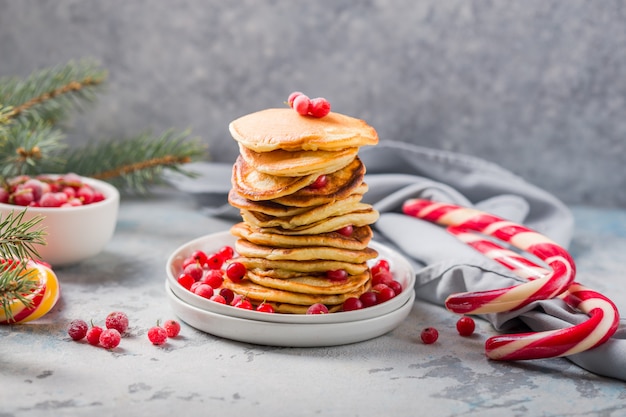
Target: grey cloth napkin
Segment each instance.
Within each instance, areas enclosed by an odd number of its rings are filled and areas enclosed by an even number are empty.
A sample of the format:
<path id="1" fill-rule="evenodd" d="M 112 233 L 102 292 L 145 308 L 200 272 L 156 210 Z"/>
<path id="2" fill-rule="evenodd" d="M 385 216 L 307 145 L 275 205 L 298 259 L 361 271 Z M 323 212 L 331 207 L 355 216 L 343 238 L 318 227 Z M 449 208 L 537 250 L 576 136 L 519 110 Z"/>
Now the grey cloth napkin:
<path id="1" fill-rule="evenodd" d="M 407 198 L 425 198 L 480 209 L 533 229 L 567 248 L 571 239 L 574 225 L 572 215 L 568 208 L 552 195 L 495 164 L 474 157 L 397 142 L 385 141 L 374 147 L 363 147 L 358 154 L 367 168 L 366 181 L 370 188 L 363 201 L 373 205 L 382 214 L 374 226 L 375 238 L 404 254 L 414 266 L 416 273 L 416 296 L 423 300 L 440 305 L 450 293 L 491 289 L 509 286 L 524 282 L 501 265 L 487 258 L 446 232 L 445 228 L 401 214 L 401 206 Z M 534 302 L 518 311 L 482 315 L 500 332 L 529 330 L 540 331 L 564 328 L 586 320 L 587 316 L 570 308 L 559 299 Z M 230 183 L 231 164 L 195 164 L 190 170 L 200 170 L 201 179 L 171 177 L 171 182 L 180 189 L 196 195 L 206 214 L 239 220 L 239 212 L 227 204 L 226 196 Z M 568 357 L 573 363 L 596 374 L 626 380 L 626 324 L 622 321 L 619 329 L 613 338 L 598 348 Z"/>

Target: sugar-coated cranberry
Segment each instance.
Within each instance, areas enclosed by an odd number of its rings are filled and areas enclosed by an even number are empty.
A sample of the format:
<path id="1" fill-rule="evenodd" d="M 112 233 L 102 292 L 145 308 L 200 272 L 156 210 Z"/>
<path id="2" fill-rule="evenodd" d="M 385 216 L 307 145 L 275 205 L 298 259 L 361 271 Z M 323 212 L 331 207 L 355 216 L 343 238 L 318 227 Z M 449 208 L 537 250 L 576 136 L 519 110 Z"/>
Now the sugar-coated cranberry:
<path id="1" fill-rule="evenodd" d="M 226 300 L 222 295 L 218 293 L 219 294 L 215 294 L 209 299 L 212 301 L 222 304 L 227 304 Z"/>
<path id="2" fill-rule="evenodd" d="M 324 117 L 330 113 L 331 107 L 330 103 L 324 98 L 319 97 L 317 98 L 311 99 L 308 111 L 311 116 L 318 118 Z"/>
<path id="3" fill-rule="evenodd" d="M 88 324 L 84 320 L 80 319 L 76 319 L 71 321 L 68 327 L 67 333 L 72 339 L 77 341 L 82 339 L 86 336 L 88 329 Z"/>
<path id="4" fill-rule="evenodd" d="M 202 277 L 204 272 L 202 266 L 197 263 L 193 263 L 188 265 L 184 268 L 183 273 L 190 276 L 196 281 L 200 280 Z"/>
<path id="5" fill-rule="evenodd" d="M 203 276 L 199 282 L 205 283 L 216 289 L 222 286 L 223 280 L 223 273 L 219 270 L 210 270 L 205 272 Z"/>
<path id="6" fill-rule="evenodd" d="M 323 304 L 321 303 L 316 303 L 314 304 L 313 304 L 307 309 L 306 314 L 309 315 L 324 314 L 328 314 L 329 312 L 328 308 Z"/>
<path id="7" fill-rule="evenodd" d="M 168 337 L 171 338 L 176 337 L 180 333 L 181 327 L 180 323 L 175 320 L 169 319 L 164 322 L 163 325 Z"/>
<path id="8" fill-rule="evenodd" d="M 199 283 L 198 285 L 194 287 L 193 292 L 195 294 L 200 296 L 204 298 L 210 299 L 214 294 L 214 289 L 210 285 L 202 283 Z"/>
<path id="9" fill-rule="evenodd" d="M 311 102 L 309 97 L 303 94 L 300 94 L 294 98 L 292 105 L 293 108 L 298 114 L 303 115 L 308 115 L 309 113 L 310 102 Z"/>
<path id="10" fill-rule="evenodd" d="M 118 330 L 114 329 L 104 329 L 100 335 L 99 340 L 100 345 L 106 349 L 112 349 L 118 346 L 121 340 L 121 336 Z"/>
<path id="11" fill-rule="evenodd" d="M 124 312 L 119 311 L 115 311 L 108 314 L 105 320 L 105 324 L 106 328 L 111 329 L 115 329 L 121 334 L 125 333 L 129 325 L 129 320 L 127 316 Z"/>
<path id="12" fill-rule="evenodd" d="M 168 338 L 167 333 L 165 329 L 157 325 L 149 329 L 147 334 L 148 338 L 153 345 L 161 345 L 165 344 Z"/>
<path id="13" fill-rule="evenodd" d="M 292 92 L 288 97 L 287 104 L 291 107 L 293 107 L 293 103 L 296 97 L 297 97 L 304 94 L 303 93 L 298 91 L 294 91 L 296 92 Z"/>

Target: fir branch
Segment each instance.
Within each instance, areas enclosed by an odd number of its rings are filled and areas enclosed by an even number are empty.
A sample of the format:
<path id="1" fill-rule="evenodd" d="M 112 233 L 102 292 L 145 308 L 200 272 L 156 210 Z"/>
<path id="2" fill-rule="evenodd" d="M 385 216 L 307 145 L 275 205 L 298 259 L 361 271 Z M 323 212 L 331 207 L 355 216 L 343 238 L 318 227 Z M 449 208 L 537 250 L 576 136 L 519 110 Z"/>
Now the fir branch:
<path id="1" fill-rule="evenodd" d="M 39 120 L 33 121 L 21 120 L 11 124 L 4 132 L 0 132 L 0 176 L 7 178 L 18 175 L 33 175 L 56 170 L 64 163 L 60 156 L 65 147 L 62 142 L 64 135 L 45 121 Z"/>
<path id="2" fill-rule="evenodd" d="M 106 71 L 100 69 L 96 63 L 90 60 L 83 60 L 79 62 L 71 61 L 63 66 L 49 68 L 34 72 L 24 81 L 16 77 L 8 78 L 0 78 L 0 102 L 5 106 L 12 106 L 9 116 L 14 119 L 20 117 L 24 118 L 41 119 L 53 124 L 67 117 L 68 111 L 74 108 L 80 108 L 79 103 L 82 101 L 91 102 L 95 100 L 97 90 L 103 83 L 106 78 Z"/>
<path id="3" fill-rule="evenodd" d="M 105 140 L 93 142 L 82 148 L 75 148 L 66 154 L 67 160 L 62 172 L 74 172 L 81 175 L 106 180 L 122 190 L 144 193 L 149 185 L 163 184 L 162 173 L 167 169 L 179 172 L 185 175 L 194 175 L 182 169 L 182 165 L 205 156 L 207 148 L 196 139 L 189 139 L 188 130 L 180 133 L 170 130 L 159 136 L 155 137 L 150 134 L 146 133 L 123 140 Z"/>
<path id="4" fill-rule="evenodd" d="M 37 216 L 24 222 L 24 216 L 28 209 L 26 208 L 16 213 L 16 211 L 12 211 L 3 219 L 0 218 L 0 259 L 17 259 L 19 260 L 40 258 L 34 245 L 45 245 L 44 231 L 40 229 L 33 230 L 42 220 L 42 216 Z"/>
<path id="5" fill-rule="evenodd" d="M 0 305 L 8 322 L 12 322 L 14 317 L 10 306 L 15 302 L 19 302 L 27 308 L 32 307 L 33 300 L 27 296 L 31 294 L 39 287 L 39 282 L 31 277 L 37 272 L 33 270 L 27 271 L 26 262 L 11 262 L 3 265 L 0 271 Z"/>

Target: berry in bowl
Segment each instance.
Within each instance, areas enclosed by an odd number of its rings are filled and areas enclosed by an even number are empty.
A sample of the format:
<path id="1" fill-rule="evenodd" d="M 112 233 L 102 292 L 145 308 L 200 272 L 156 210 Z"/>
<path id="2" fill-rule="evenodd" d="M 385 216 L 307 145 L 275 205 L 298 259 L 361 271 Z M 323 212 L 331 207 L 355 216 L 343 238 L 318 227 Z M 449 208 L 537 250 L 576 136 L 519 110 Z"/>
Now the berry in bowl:
<path id="1" fill-rule="evenodd" d="M 0 214 L 2 221 L 11 214 L 15 216 L 23 212 L 22 222 L 38 217 L 42 219 L 35 227 L 43 230 L 46 244 L 33 246 L 43 261 L 53 266 L 62 266 L 76 263 L 98 254 L 110 240 L 115 229 L 120 198 L 118 190 L 114 186 L 102 181 L 70 173 L 62 175 L 19 176 L 7 180 L 0 189 Z"/>

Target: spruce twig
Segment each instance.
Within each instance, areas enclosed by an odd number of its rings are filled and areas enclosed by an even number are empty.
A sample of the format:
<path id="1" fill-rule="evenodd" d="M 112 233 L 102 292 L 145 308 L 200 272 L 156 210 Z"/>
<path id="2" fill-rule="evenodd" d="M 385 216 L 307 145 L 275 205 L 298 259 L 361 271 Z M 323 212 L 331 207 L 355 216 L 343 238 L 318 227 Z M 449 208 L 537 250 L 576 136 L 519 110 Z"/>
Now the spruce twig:
<path id="1" fill-rule="evenodd" d="M 13 107 L 6 115 L 12 119 L 23 118 L 46 121 L 53 124 L 66 118 L 70 109 L 80 109 L 80 102 L 93 102 L 99 89 L 103 84 L 106 78 L 106 71 L 100 69 L 95 61 L 83 60 L 79 62 L 71 61 L 63 66 L 49 68 L 34 72 L 27 78 L 23 80 L 16 77 L 6 77 L 0 78 L 0 105 Z"/>
<path id="2" fill-rule="evenodd" d="M 17 214 L 11 213 L 4 218 L 0 220 L 0 266 L 0 306 L 9 322 L 13 319 L 10 305 L 15 302 L 20 302 L 27 308 L 32 305 L 32 300 L 28 297 L 40 284 L 35 280 L 31 279 L 31 273 L 26 272 L 27 264 L 26 259 L 39 258 L 35 245 L 45 245 L 44 234 L 43 230 L 33 230 L 41 221 L 42 217 L 35 217 L 27 221 L 23 221 L 26 209 Z"/>
<path id="3" fill-rule="evenodd" d="M 194 174 L 183 169 L 183 165 L 194 160 L 198 160 L 206 154 L 206 147 L 197 139 L 188 139 L 189 131 L 179 132 L 169 130 L 159 136 L 155 137 L 148 133 L 141 134 L 126 140 L 103 140 L 92 143 L 80 149 L 73 149 L 66 153 L 66 163 L 62 170 L 107 181 L 123 190 L 145 193 L 150 185 L 163 184 L 162 175 L 166 169 L 178 172 L 190 176 Z"/>

